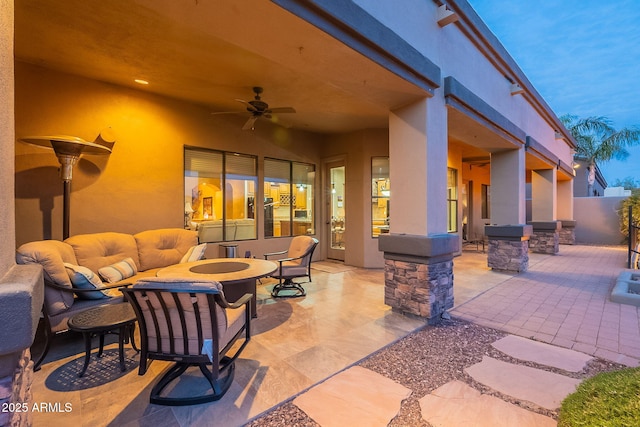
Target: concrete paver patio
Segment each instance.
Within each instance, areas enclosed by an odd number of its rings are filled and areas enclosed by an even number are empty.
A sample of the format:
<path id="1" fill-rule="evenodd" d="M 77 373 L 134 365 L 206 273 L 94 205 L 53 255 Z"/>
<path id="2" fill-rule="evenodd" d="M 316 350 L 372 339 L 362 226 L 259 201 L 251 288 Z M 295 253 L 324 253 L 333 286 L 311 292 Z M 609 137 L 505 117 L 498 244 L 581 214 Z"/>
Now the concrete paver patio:
<path id="1" fill-rule="evenodd" d="M 606 247 L 577 245 L 563 246 L 557 255 L 530 254 L 530 266 L 527 272 L 512 276 L 470 300 L 456 305 L 451 312 L 452 316 L 521 336 L 571 349 L 630 366 L 638 366 L 640 359 L 640 328 L 638 307 L 611 302 L 609 298 L 611 289 L 620 271 L 625 268 L 626 248 L 619 246 Z M 492 277 L 500 273 L 491 272 Z"/>

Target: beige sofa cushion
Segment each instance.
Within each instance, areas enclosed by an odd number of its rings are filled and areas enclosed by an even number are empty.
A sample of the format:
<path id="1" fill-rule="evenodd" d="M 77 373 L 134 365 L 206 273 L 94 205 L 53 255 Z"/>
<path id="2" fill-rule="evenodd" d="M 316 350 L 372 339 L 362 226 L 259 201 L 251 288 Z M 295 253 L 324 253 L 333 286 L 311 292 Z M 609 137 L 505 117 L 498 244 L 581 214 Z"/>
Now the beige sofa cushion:
<path id="1" fill-rule="evenodd" d="M 200 243 L 219 242 L 223 240 L 222 225 L 222 220 L 216 220 L 214 221 L 208 221 L 200 223 L 198 227 L 198 239 Z"/>
<path id="2" fill-rule="evenodd" d="M 138 233 L 133 236 L 137 244 L 139 264 L 139 270 L 145 270 L 178 264 L 190 248 L 198 244 L 197 234 L 195 231 L 180 229 L 160 229 L 156 230 L 149 230 Z"/>
<path id="3" fill-rule="evenodd" d="M 63 242 L 52 240 L 42 240 L 23 244 L 17 249 L 16 256 L 16 262 L 20 264 L 31 264 L 35 263 L 39 264 L 43 267 L 45 280 L 63 286 L 72 287 L 69 276 L 63 263 L 78 264 L 75 254 L 71 246 Z M 61 291 L 45 286 L 45 300 L 47 303 L 47 311 L 51 316 L 69 309 L 72 305 L 74 301 L 74 293 Z"/>
<path id="4" fill-rule="evenodd" d="M 88 268 L 97 273 L 100 268 L 119 262 L 129 257 L 131 257 L 140 271 L 140 265 L 136 241 L 132 235 L 128 234 L 112 232 L 107 232 L 103 233 L 99 233 L 79 235 L 73 236 L 65 240 L 74 250 L 77 260 L 77 264 Z"/>

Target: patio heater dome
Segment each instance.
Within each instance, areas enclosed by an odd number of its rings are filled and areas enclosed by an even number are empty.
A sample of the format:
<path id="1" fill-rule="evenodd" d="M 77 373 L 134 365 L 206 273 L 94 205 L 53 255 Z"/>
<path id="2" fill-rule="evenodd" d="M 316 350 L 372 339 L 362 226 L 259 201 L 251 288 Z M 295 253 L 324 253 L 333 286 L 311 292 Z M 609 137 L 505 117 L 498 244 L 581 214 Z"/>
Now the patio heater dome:
<path id="1" fill-rule="evenodd" d="M 102 134 L 96 139 L 105 143 L 106 145 L 99 144 L 95 142 L 90 142 L 77 137 L 63 135 L 49 136 L 34 136 L 21 138 L 22 142 L 50 149 L 53 149 L 61 166 L 60 173 L 60 177 L 63 181 L 63 239 L 69 238 L 69 220 L 71 184 L 73 168 L 82 154 L 89 154 L 106 155 L 111 153 L 114 140 L 102 138 Z"/>

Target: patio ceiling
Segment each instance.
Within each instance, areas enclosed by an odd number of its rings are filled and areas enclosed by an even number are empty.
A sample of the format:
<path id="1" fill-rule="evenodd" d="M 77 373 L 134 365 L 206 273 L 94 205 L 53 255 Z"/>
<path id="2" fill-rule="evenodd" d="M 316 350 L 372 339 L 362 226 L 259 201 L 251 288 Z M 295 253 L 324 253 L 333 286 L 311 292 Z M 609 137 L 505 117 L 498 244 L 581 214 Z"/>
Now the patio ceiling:
<path id="1" fill-rule="evenodd" d="M 264 86 L 263 98 L 271 107 L 292 106 L 298 113 L 279 115 L 280 123 L 286 126 L 322 133 L 346 132 L 358 129 L 388 127 L 388 110 L 424 97 L 425 92 L 378 65 L 304 21 L 267 0 L 214 1 L 210 0 L 112 0 L 21 0 L 15 2 L 15 55 L 18 60 L 73 74 L 204 105 L 212 111 L 243 111 L 244 106 L 235 99 L 251 100 L 253 86 Z M 148 80 L 150 84 L 144 87 L 133 82 L 137 78 Z"/>

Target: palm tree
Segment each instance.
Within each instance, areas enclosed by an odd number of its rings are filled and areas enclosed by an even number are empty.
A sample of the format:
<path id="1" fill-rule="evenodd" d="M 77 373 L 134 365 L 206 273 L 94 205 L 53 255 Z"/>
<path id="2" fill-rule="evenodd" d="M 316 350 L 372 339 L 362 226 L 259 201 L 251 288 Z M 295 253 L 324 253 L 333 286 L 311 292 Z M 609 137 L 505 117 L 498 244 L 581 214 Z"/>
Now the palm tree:
<path id="1" fill-rule="evenodd" d="M 606 162 L 613 159 L 620 160 L 627 160 L 629 153 L 626 148 L 640 143 L 640 129 L 634 128 L 624 128 L 617 131 L 608 118 L 600 116 L 581 118 L 575 115 L 565 114 L 559 118 L 577 142 L 576 156 L 586 161 L 588 169 L 588 194 L 591 195 L 595 177 L 596 164 Z"/>

